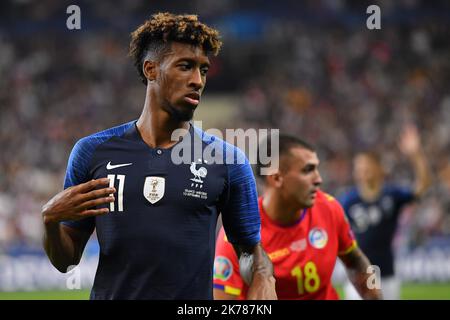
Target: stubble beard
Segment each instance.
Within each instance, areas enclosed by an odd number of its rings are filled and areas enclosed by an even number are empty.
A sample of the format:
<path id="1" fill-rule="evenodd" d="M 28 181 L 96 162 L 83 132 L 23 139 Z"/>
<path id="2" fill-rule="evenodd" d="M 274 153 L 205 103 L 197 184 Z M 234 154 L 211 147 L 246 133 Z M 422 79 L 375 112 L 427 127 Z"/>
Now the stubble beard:
<path id="1" fill-rule="evenodd" d="M 179 122 L 191 121 L 193 117 L 195 109 L 196 108 L 177 108 L 172 105 L 167 101 L 164 101 L 163 106 L 163 110 L 165 110 L 170 116 L 172 120 Z"/>

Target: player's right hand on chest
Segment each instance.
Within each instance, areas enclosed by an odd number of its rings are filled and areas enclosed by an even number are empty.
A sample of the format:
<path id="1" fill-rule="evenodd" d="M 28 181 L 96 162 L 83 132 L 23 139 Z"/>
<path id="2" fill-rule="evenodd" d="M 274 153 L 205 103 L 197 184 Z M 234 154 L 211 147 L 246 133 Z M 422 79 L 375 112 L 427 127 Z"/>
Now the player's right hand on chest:
<path id="1" fill-rule="evenodd" d="M 55 223 L 62 221 L 77 220 L 87 217 L 109 213 L 109 208 L 103 208 L 97 209 L 94 207 L 116 201 L 113 195 L 116 191 L 115 188 L 109 188 L 109 179 L 103 177 L 102 179 L 92 180 L 88 182 L 75 186 L 66 189 L 57 194 L 42 207 L 42 213 L 44 224 Z"/>

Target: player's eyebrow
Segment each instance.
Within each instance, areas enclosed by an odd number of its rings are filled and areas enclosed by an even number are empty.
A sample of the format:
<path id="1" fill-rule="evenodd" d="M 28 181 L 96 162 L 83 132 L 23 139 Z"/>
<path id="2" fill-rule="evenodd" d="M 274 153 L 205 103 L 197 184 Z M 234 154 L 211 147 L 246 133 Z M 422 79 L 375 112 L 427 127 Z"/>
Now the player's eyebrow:
<path id="1" fill-rule="evenodd" d="M 309 172 L 314 170 L 319 166 L 319 162 L 315 163 L 307 163 L 302 169 L 303 172 Z"/>
<path id="2" fill-rule="evenodd" d="M 179 57 L 174 63 L 187 62 L 191 64 L 196 64 L 200 63 L 200 66 L 203 67 L 210 67 L 210 65 L 209 61 L 200 62 L 199 59 L 197 59 L 189 57 Z"/>

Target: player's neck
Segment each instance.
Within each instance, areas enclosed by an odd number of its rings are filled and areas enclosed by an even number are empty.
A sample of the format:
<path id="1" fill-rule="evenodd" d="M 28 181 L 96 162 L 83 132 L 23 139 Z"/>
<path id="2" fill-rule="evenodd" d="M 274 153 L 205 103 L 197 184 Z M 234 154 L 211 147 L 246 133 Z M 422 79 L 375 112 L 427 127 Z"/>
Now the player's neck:
<path id="1" fill-rule="evenodd" d="M 145 143 L 152 147 L 169 148 L 179 141 L 172 141 L 171 139 L 173 131 L 177 129 L 189 129 L 189 121 L 174 121 L 167 112 L 162 111 L 160 108 L 151 108 L 151 100 L 147 94 L 143 110 L 136 124 L 140 134 Z"/>
<path id="2" fill-rule="evenodd" d="M 290 204 L 279 195 L 278 193 L 267 190 L 263 197 L 262 205 L 265 212 L 268 217 L 274 222 L 279 225 L 286 226 L 292 225 L 296 223 L 300 218 L 301 212 L 303 208 L 299 208 L 298 204 Z"/>
<path id="3" fill-rule="evenodd" d="M 361 197 L 366 201 L 373 201 L 379 198 L 379 196 L 381 192 L 382 186 L 382 182 L 380 181 L 375 181 L 377 182 L 363 184 L 359 185 L 358 188 Z"/>

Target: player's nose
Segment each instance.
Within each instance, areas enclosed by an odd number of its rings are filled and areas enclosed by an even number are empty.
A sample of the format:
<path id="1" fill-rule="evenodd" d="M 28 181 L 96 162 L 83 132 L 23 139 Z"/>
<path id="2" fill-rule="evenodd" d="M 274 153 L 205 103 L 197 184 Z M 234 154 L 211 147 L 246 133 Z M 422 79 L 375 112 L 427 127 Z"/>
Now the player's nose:
<path id="1" fill-rule="evenodd" d="M 203 80 L 201 73 L 200 68 L 194 68 L 190 78 L 189 81 L 189 86 L 193 88 L 197 91 L 201 90 L 202 89 L 204 85 Z"/>
<path id="2" fill-rule="evenodd" d="M 319 186 L 321 185 L 323 181 L 321 176 L 319 172 L 317 170 L 314 181 L 314 185 Z"/>

